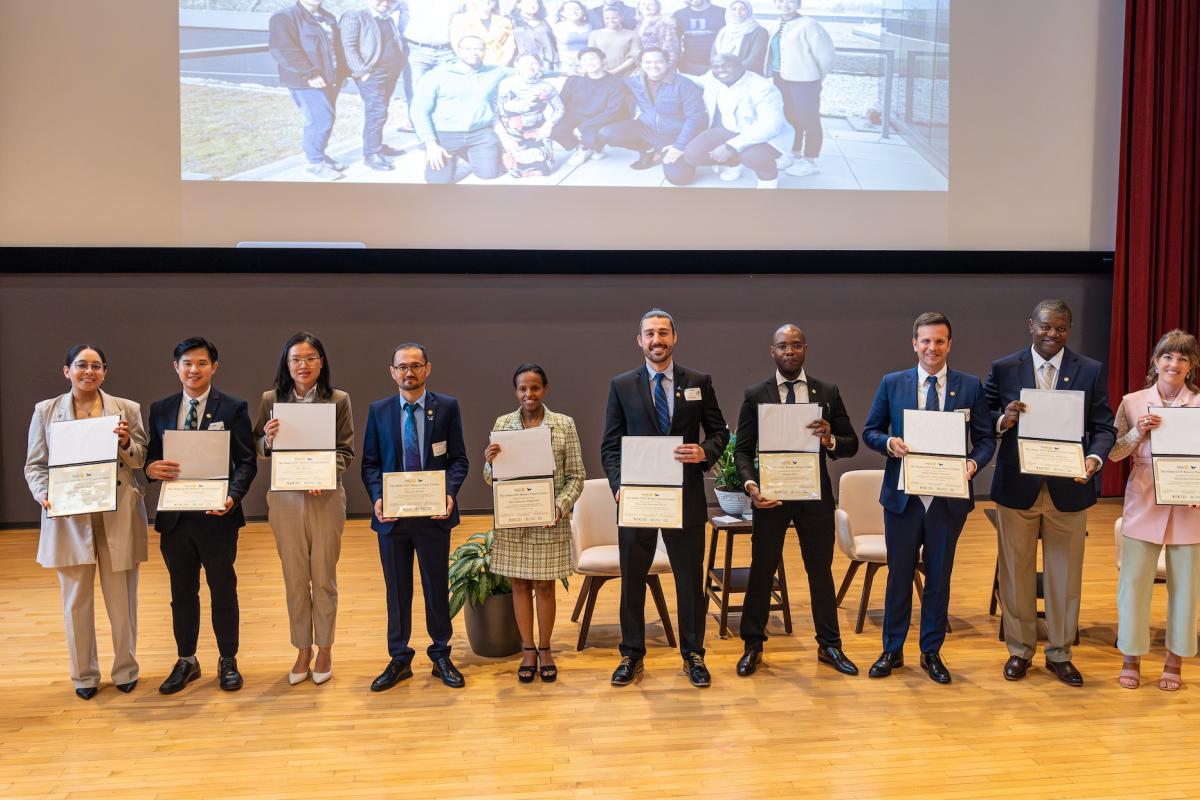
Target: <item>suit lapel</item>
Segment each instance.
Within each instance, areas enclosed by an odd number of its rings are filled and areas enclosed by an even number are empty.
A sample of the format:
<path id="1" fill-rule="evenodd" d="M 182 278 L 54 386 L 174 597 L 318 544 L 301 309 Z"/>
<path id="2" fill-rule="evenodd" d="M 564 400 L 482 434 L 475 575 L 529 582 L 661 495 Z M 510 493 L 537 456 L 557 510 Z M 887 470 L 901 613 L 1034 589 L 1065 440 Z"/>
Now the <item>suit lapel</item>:
<path id="1" fill-rule="evenodd" d="M 1064 349 L 1063 354 L 1063 358 L 1056 382 L 1055 389 L 1075 389 L 1078 383 L 1077 378 L 1081 363 L 1079 359 L 1071 351 Z"/>
<path id="2" fill-rule="evenodd" d="M 204 409 L 203 416 L 198 425 L 198 430 L 208 430 L 210 424 L 219 410 L 222 397 L 215 387 L 212 387 Z"/>
<path id="3" fill-rule="evenodd" d="M 961 376 L 955 371 L 947 369 L 947 376 L 946 393 L 942 410 L 949 411 L 955 410 L 958 406 L 959 398 L 959 393 L 961 389 Z"/>
<path id="4" fill-rule="evenodd" d="M 163 425 L 162 430 L 176 430 L 179 426 L 179 412 L 182 401 L 182 392 L 177 392 L 166 401 L 162 408 L 162 412 L 165 417 L 162 421 Z"/>
<path id="5" fill-rule="evenodd" d="M 650 381 L 648 370 L 643 366 L 634 372 L 635 390 L 643 405 L 645 415 L 650 424 L 651 429 L 657 430 L 657 425 L 654 402 L 651 394 Z"/>
<path id="6" fill-rule="evenodd" d="M 435 394 L 427 390 L 425 414 L 425 434 L 423 446 L 423 454 L 422 469 L 426 469 L 432 460 L 432 445 L 434 438 L 435 423 L 438 418 L 438 404 Z"/>
<path id="7" fill-rule="evenodd" d="M 1027 348 L 1022 354 L 1019 361 L 1018 370 L 1018 376 L 1021 388 L 1037 389 L 1037 380 L 1034 372 L 1032 354 Z"/>
<path id="8" fill-rule="evenodd" d="M 773 376 L 762 383 L 758 393 L 760 403 L 770 403 L 779 404 L 781 401 L 779 395 L 778 385 Z"/>
<path id="9" fill-rule="evenodd" d="M 105 416 L 122 415 L 122 410 L 113 397 L 101 391 L 103 412 Z"/>
<path id="10" fill-rule="evenodd" d="M 673 408 L 674 412 L 671 416 L 668 432 L 670 434 L 678 434 L 677 427 L 677 422 L 680 418 L 684 400 L 684 391 L 687 387 L 684 374 L 677 364 L 673 364 L 672 369 L 674 400 Z"/>
<path id="11" fill-rule="evenodd" d="M 72 396 L 69 392 L 61 396 L 55 406 L 54 421 L 74 420 L 74 413 Z"/>

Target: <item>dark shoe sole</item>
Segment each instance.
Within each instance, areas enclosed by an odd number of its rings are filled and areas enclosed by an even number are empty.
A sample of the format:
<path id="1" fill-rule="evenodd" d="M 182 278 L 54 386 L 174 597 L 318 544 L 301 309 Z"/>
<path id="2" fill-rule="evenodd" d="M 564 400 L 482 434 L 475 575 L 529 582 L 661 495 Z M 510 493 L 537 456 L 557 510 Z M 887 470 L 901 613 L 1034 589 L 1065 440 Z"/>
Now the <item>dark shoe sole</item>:
<path id="1" fill-rule="evenodd" d="M 626 681 L 620 681 L 614 678 L 610 682 L 612 686 L 625 686 L 633 684 L 644 671 L 643 667 L 639 666 L 634 672 L 632 677 Z"/>
<path id="2" fill-rule="evenodd" d="M 138 680 L 134 678 L 134 680 L 124 684 L 116 684 L 115 687 L 120 691 L 127 694 L 132 692 L 137 687 Z"/>
<path id="3" fill-rule="evenodd" d="M 219 688 L 224 691 L 232 692 L 241 690 L 244 684 L 243 681 L 238 681 L 235 686 L 234 684 L 227 685 L 224 683 L 219 683 Z"/>
<path id="4" fill-rule="evenodd" d="M 859 670 L 855 667 L 851 670 L 844 669 L 832 660 L 818 656 L 818 662 L 829 666 L 841 674 L 854 676 L 859 674 Z"/>
<path id="5" fill-rule="evenodd" d="M 409 669 L 402 673 L 393 681 L 385 685 L 378 685 L 374 682 L 370 687 L 371 692 L 382 692 L 394 687 L 398 683 L 413 677 L 413 672 Z"/>

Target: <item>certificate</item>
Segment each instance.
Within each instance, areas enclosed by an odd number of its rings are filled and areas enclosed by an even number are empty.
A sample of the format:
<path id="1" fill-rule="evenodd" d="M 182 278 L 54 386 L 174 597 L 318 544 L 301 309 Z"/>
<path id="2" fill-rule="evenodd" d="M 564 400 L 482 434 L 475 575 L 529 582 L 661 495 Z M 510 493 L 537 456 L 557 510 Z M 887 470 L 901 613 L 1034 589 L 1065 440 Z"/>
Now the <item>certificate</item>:
<path id="1" fill-rule="evenodd" d="M 793 404 L 764 403 L 758 405 L 759 450 L 770 452 L 818 452 L 820 448 L 820 438 L 815 431 L 808 427 L 811 423 L 822 419 L 822 408 L 821 404 L 804 402 Z"/>
<path id="2" fill-rule="evenodd" d="M 1025 388 L 1020 391 L 1020 401 L 1025 404 L 1026 410 L 1019 417 L 1017 432 L 1019 437 L 1063 441 L 1082 442 L 1084 435 L 1085 405 L 1085 392 L 1076 390 L 1041 390 Z"/>
<path id="3" fill-rule="evenodd" d="M 904 457 L 903 465 L 904 479 L 904 490 L 906 494 L 963 499 L 970 498 L 965 458 L 916 454 L 910 453 Z"/>
<path id="4" fill-rule="evenodd" d="M 968 414 L 957 411 L 934 411 L 903 409 L 903 440 L 910 452 L 966 457 L 967 429 Z"/>
<path id="5" fill-rule="evenodd" d="M 1080 478 L 1086 475 L 1085 457 L 1082 444 L 1076 441 L 1054 441 L 1039 439 L 1018 438 L 1019 468 L 1022 473 L 1056 477 Z"/>
<path id="6" fill-rule="evenodd" d="M 177 462 L 180 466 L 179 479 L 198 480 L 227 479 L 229 475 L 230 461 L 230 430 L 198 430 L 194 431 L 166 430 L 163 435 L 163 460 Z"/>
<path id="7" fill-rule="evenodd" d="M 551 476 L 555 470 L 555 462 L 551 441 L 551 429 L 543 425 L 528 429 L 495 431 L 491 432 L 489 442 L 501 445 L 501 450 L 492 463 L 492 474 L 494 480 L 506 480 L 516 478 Z"/>
<path id="8" fill-rule="evenodd" d="M 493 481 L 494 513 L 494 524 L 496 528 L 543 527 L 553 524 L 555 516 L 554 491 L 554 479 L 549 477 L 540 478 Z"/>
<path id="9" fill-rule="evenodd" d="M 1150 436 L 1151 452 L 1152 456 L 1164 455 L 1173 456 L 1200 456 L 1200 407 L 1149 407 L 1147 411 L 1160 417 L 1162 421 L 1158 428 L 1151 430 Z"/>
<path id="10" fill-rule="evenodd" d="M 99 463 L 49 467 L 48 496 L 50 507 L 47 511 L 47 516 L 53 518 L 74 515 L 116 511 L 117 461 L 108 461 Z"/>
<path id="11" fill-rule="evenodd" d="M 1200 504 L 1200 457 L 1153 457 L 1153 472 L 1156 503 L 1160 505 L 1187 505 Z"/>
<path id="12" fill-rule="evenodd" d="M 619 525 L 627 527 L 677 529 L 682 528 L 682 486 L 621 486 L 618 513 Z"/>
<path id="13" fill-rule="evenodd" d="M 299 451 L 271 451 L 271 472 L 270 491 L 337 490 L 337 450 Z"/>
<path id="14" fill-rule="evenodd" d="M 819 453 L 776 453 L 759 451 L 759 485 L 762 496 L 770 500 L 821 500 L 820 467 Z"/>
<path id="15" fill-rule="evenodd" d="M 279 420 L 279 430 L 272 443 L 272 450 L 332 450 L 336 448 L 336 405 L 332 403 L 276 403 L 272 408 L 273 418 Z"/>
<path id="16" fill-rule="evenodd" d="M 52 424 L 49 429 L 49 444 L 48 467 L 85 464 L 117 460 L 118 438 L 115 430 L 122 417 L 118 415 L 60 421 Z"/>
<path id="17" fill-rule="evenodd" d="M 683 464 L 675 459 L 675 448 L 683 444 L 683 436 L 623 436 L 621 440 L 621 472 L 620 483 L 638 486 L 658 485 L 667 486 L 681 486 L 683 482 Z"/>
<path id="18" fill-rule="evenodd" d="M 198 511 L 223 510 L 228 496 L 228 480 L 182 480 L 162 481 L 157 508 L 158 511 Z"/>
<path id="19" fill-rule="evenodd" d="M 429 471 L 383 473 L 383 517 L 388 518 L 421 517 L 444 516 L 447 512 L 447 500 L 444 470 Z"/>

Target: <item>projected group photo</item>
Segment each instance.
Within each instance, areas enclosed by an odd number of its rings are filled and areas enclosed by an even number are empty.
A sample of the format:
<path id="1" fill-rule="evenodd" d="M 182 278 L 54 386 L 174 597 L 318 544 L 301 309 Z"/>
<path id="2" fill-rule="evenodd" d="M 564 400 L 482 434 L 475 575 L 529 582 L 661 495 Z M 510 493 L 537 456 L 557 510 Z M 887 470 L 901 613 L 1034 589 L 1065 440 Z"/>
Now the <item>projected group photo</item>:
<path id="1" fill-rule="evenodd" d="M 541 0 L 179 0 L 181 169 L 183 180 L 638 187 L 676 187 L 947 191 L 949 166 L 949 0 L 716 0 Z"/>

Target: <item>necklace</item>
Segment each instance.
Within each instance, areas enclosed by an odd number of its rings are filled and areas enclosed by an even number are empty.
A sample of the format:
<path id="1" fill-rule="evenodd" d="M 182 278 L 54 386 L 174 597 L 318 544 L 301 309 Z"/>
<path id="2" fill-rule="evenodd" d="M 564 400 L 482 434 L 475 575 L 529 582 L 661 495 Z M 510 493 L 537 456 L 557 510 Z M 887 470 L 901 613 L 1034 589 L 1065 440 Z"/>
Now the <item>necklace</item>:
<path id="1" fill-rule="evenodd" d="M 98 395 L 97 398 L 92 402 L 91 406 L 82 416 L 89 418 L 95 416 L 98 410 L 103 407 Z M 81 408 L 78 402 L 73 397 L 73 406 L 76 418 L 81 418 Z"/>
<path id="2" fill-rule="evenodd" d="M 1176 400 L 1182 391 L 1182 389 L 1176 391 L 1174 395 L 1168 397 L 1162 390 L 1163 389 L 1159 388 L 1158 392 L 1162 400 L 1167 403 L 1170 403 Z"/>

